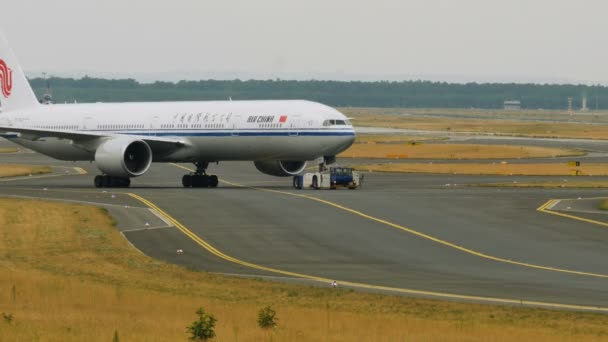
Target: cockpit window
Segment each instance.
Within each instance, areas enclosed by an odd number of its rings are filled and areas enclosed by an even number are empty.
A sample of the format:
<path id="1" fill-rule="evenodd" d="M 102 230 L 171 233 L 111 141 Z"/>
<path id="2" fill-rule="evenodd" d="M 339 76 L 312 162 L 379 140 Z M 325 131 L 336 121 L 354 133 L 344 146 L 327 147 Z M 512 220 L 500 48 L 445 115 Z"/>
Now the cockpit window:
<path id="1" fill-rule="evenodd" d="M 336 120 L 330 119 L 332 120 L 326 120 L 323 122 L 323 126 L 329 126 L 340 125 L 338 126 L 350 125 L 350 122 L 347 120 Z"/>

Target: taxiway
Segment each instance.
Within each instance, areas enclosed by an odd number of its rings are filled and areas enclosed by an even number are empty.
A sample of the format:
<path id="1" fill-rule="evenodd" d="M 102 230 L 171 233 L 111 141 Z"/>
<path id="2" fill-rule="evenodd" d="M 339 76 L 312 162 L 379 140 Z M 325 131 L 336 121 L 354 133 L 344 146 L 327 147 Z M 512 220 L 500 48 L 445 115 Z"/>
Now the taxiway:
<path id="1" fill-rule="evenodd" d="M 75 201 L 105 206 L 119 223 L 118 228 L 134 246 L 149 256 L 204 271 L 260 277 L 274 277 L 288 281 L 312 284 L 334 279 L 343 284 L 368 290 L 453 299 L 551 306 L 578 309 L 608 309 L 608 268 L 605 260 L 608 256 L 608 227 L 580 220 L 550 214 L 537 210 L 550 200 L 602 197 L 606 191 L 583 189 L 521 189 L 476 187 L 471 184 L 529 180 L 530 177 L 374 174 L 367 175 L 364 188 L 354 191 L 297 191 L 292 189 L 290 179 L 279 179 L 259 173 L 251 163 L 227 162 L 210 168 L 222 181 L 217 189 L 183 189 L 179 182 L 189 165 L 154 164 L 147 174 L 133 180 L 131 188 L 103 191 L 92 187 L 92 179 L 97 170 L 93 164 L 59 162 L 34 153 L 17 153 L 0 156 L 3 163 L 27 163 L 86 169 L 90 174 L 60 171 L 48 176 L 0 180 L 0 196 L 15 196 Z M 608 222 L 608 216 L 594 211 L 595 219 Z M 183 249 L 185 254 L 177 255 L 176 249 Z"/>

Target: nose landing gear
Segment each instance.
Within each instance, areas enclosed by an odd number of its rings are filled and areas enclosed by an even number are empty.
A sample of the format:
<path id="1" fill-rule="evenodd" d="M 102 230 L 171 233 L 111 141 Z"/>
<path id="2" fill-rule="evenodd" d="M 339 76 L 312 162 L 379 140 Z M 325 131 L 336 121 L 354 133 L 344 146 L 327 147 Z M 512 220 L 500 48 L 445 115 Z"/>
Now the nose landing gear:
<path id="1" fill-rule="evenodd" d="M 182 184 L 184 187 L 201 188 L 205 188 L 209 187 L 214 188 L 218 185 L 219 181 L 217 175 L 206 175 L 206 169 L 208 168 L 209 162 L 194 162 L 195 167 L 196 165 L 197 170 L 190 174 L 182 176 Z"/>

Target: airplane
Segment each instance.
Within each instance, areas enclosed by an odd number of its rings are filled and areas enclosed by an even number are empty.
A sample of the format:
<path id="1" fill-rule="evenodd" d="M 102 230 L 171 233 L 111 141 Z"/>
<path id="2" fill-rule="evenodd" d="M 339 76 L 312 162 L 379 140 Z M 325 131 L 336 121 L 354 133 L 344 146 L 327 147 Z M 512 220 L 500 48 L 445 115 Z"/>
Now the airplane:
<path id="1" fill-rule="evenodd" d="M 209 164 L 224 161 L 253 161 L 257 170 L 268 175 L 287 177 L 301 173 L 310 161 L 317 161 L 320 167 L 335 162 L 335 156 L 352 145 L 355 139 L 355 132 L 347 117 L 331 107 L 315 102 L 300 100 L 214 101 L 172 102 L 61 104 L 46 105 L 39 103 L 5 37 L 0 33 L 0 135 L 12 142 L 56 159 L 68 161 L 94 161 L 101 174 L 94 177 L 94 185 L 99 188 L 130 187 L 131 178 L 144 175 L 153 162 L 193 163 L 197 170 L 182 177 L 183 187 L 218 187 L 218 176 L 206 174 Z"/>

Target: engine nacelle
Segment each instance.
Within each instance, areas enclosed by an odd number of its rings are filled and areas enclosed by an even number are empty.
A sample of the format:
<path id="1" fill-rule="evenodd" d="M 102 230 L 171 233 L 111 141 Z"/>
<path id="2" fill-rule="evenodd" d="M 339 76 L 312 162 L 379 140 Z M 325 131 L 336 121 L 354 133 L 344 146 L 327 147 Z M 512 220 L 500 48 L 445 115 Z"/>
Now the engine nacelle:
<path id="1" fill-rule="evenodd" d="M 128 137 L 117 137 L 106 141 L 99 146 L 95 153 L 95 160 L 99 169 L 106 174 L 115 177 L 135 177 L 144 174 L 150 167 L 152 160 L 152 151 L 148 144 L 144 141 Z"/>
<path id="2" fill-rule="evenodd" d="M 308 163 L 305 161 L 280 161 L 277 160 L 273 161 L 255 161 L 254 164 L 257 169 L 262 173 L 274 176 L 283 177 L 293 176 L 298 174 L 302 172 L 305 168 Z"/>

